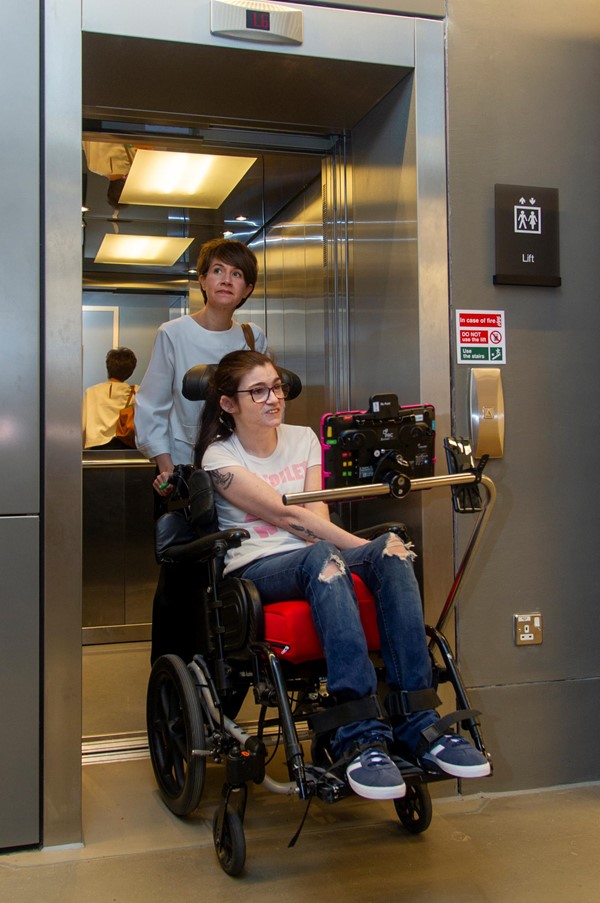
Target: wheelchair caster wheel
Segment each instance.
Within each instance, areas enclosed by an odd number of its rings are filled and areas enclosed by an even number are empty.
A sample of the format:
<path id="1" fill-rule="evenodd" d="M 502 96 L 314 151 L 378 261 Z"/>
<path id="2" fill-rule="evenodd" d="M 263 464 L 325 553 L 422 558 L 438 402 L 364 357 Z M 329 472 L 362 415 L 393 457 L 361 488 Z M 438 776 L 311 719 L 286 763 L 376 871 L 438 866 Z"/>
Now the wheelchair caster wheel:
<path id="1" fill-rule="evenodd" d="M 430 825 L 433 813 L 430 792 L 425 784 L 413 784 L 408 786 L 405 797 L 393 801 L 398 818 L 402 824 L 410 833 L 417 834 L 424 832 Z"/>
<path id="2" fill-rule="evenodd" d="M 204 786 L 206 763 L 205 757 L 193 755 L 193 750 L 204 750 L 206 742 L 204 724 L 195 683 L 183 660 L 173 655 L 166 655 L 156 660 L 150 675 L 147 697 L 147 726 L 150 756 L 156 780 L 162 800 L 174 815 L 185 816 L 194 811 L 199 805 Z"/>
<path id="3" fill-rule="evenodd" d="M 213 837 L 216 853 L 220 864 L 225 873 L 232 877 L 238 876 L 244 867 L 246 855 L 246 845 L 242 819 L 237 811 L 230 809 L 225 809 L 222 837 L 219 841 L 218 823 L 219 819 L 219 809 L 215 813 L 213 819 Z"/>

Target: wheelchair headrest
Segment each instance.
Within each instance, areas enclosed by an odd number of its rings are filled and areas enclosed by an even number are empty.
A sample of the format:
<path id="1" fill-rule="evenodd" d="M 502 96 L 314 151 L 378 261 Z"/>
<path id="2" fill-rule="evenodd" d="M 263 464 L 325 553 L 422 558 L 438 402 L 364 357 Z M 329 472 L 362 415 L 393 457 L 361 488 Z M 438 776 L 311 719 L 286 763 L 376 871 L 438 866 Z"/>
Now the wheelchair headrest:
<path id="1" fill-rule="evenodd" d="M 182 394 L 186 399 L 197 401 L 206 399 L 209 387 L 210 379 L 216 370 L 217 364 L 199 364 L 188 370 L 184 376 L 182 386 Z M 282 381 L 290 386 L 290 391 L 288 395 L 288 400 L 298 397 L 302 390 L 302 382 L 297 374 L 285 368 L 277 367 L 281 374 Z"/>

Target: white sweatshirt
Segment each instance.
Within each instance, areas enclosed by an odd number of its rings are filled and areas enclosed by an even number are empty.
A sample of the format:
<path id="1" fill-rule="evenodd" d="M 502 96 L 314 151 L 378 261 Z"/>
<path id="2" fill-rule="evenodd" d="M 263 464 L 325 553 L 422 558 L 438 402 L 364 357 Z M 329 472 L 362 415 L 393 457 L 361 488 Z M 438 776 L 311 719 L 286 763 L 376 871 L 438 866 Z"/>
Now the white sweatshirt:
<path id="1" fill-rule="evenodd" d="M 203 402 L 186 400 L 181 393 L 184 374 L 195 365 L 217 363 L 229 352 L 248 348 L 241 326 L 235 322 L 230 329 L 223 331 L 210 331 L 199 325 L 189 314 L 162 324 L 158 330 L 151 358 L 136 397 L 135 420 L 136 442 L 139 451 L 148 458 L 154 458 L 160 454 L 170 453 L 174 464 L 189 464 L 193 462 L 193 453 Z M 251 324 L 255 339 L 255 349 L 264 353 L 267 348 L 267 339 L 257 324 Z"/>

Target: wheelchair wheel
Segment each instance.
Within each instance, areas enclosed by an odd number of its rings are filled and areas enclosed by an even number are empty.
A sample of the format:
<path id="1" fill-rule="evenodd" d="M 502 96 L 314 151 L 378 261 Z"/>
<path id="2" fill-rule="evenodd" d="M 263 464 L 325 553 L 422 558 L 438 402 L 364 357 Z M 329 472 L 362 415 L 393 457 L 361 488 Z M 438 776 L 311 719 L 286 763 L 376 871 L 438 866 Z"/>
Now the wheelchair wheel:
<path id="1" fill-rule="evenodd" d="M 222 842 L 219 842 L 218 833 L 218 823 L 219 809 L 215 813 L 213 819 L 213 837 L 216 853 L 220 864 L 225 873 L 232 877 L 238 876 L 244 867 L 246 855 L 246 845 L 242 819 L 238 812 L 229 808 L 225 810 Z"/>
<path id="2" fill-rule="evenodd" d="M 407 792 L 404 798 L 394 800 L 394 805 L 399 819 L 402 824 L 410 833 L 417 834 L 424 832 L 430 826 L 433 810 L 429 790 L 425 784 L 418 783 L 407 786 Z"/>
<path id="3" fill-rule="evenodd" d="M 203 792 L 206 768 L 205 757 L 192 755 L 192 750 L 205 748 L 205 733 L 202 714 L 194 681 L 183 660 L 173 654 L 160 657 L 155 663 L 150 674 L 147 698 L 147 728 L 151 761 L 161 797 L 168 808 L 178 816 L 188 815 L 198 807 Z"/>

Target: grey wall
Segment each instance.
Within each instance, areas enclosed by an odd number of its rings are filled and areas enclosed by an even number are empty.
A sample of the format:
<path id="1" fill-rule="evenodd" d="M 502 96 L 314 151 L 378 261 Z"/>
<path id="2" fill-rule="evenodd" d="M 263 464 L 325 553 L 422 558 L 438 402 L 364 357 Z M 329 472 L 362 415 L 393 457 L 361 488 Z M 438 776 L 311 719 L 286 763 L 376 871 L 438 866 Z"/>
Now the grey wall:
<path id="1" fill-rule="evenodd" d="M 485 737 L 495 757 L 495 776 L 480 789 L 502 790 L 599 779 L 600 621 L 598 617 L 600 484 L 596 472 L 600 418 L 595 397 L 600 381 L 598 346 L 600 315 L 598 283 L 599 198 L 598 185 L 600 51 L 600 8 L 595 0 L 575 0 L 568 4 L 515 0 L 448 0 L 448 82 L 451 308 L 501 309 L 507 313 L 507 364 L 502 369 L 506 410 L 506 456 L 487 467 L 497 486 L 498 500 L 483 551 L 460 605 L 459 638 L 461 668 L 484 715 Z M 562 288 L 494 287 L 494 182 L 559 188 Z M 520 649 L 513 645 L 512 614 L 540 610 L 544 618 L 543 645 Z M 453 365 L 457 430 L 463 434 L 467 427 L 466 403 L 467 365 Z M 467 524 L 458 525 L 463 540 Z"/>
<path id="2" fill-rule="evenodd" d="M 39 760 L 40 753 L 39 636 L 40 610 L 38 568 L 40 519 L 39 476 L 40 447 L 39 360 L 40 255 L 39 250 L 39 89 L 40 77 L 38 8 L 11 0 L 3 8 L 0 36 L 0 105 L 3 123 L 0 138 L 0 210 L 0 306 L 2 327 L 0 334 L 0 468 L 3 474 L 0 502 L 0 720 L 3 740 L 0 746 L 0 847 L 38 844 L 40 835 Z"/>

